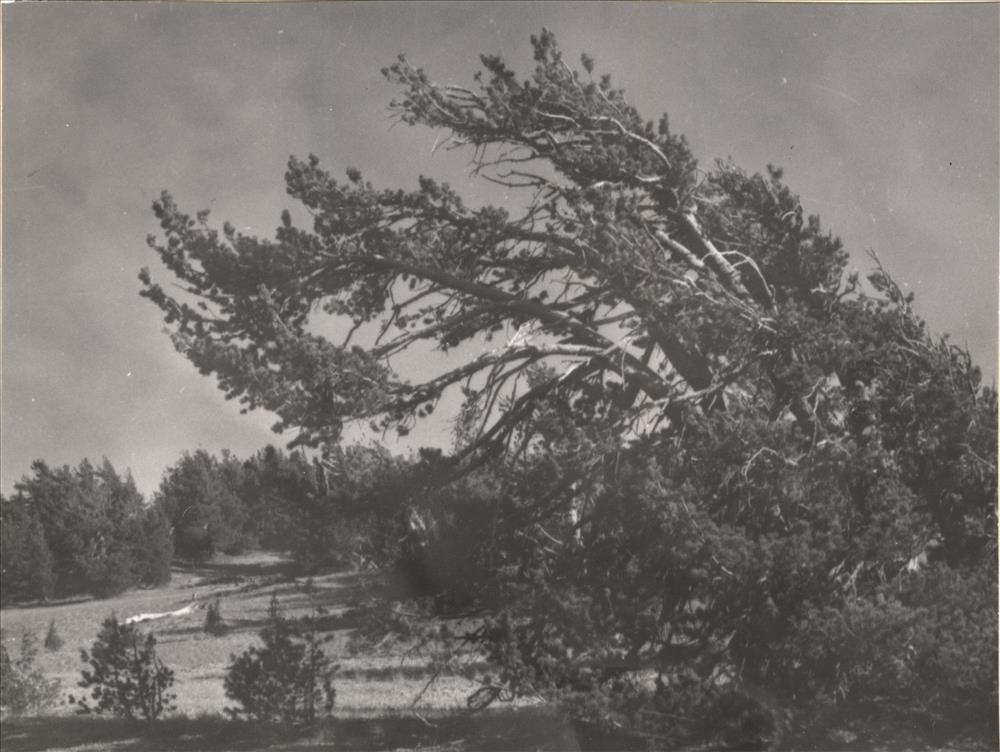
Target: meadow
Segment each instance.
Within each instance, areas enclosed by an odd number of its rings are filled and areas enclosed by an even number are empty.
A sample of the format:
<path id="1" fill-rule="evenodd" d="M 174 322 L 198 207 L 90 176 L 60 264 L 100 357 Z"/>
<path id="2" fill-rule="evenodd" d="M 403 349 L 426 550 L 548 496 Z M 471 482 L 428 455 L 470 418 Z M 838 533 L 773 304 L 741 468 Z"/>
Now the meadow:
<path id="1" fill-rule="evenodd" d="M 82 749 L 343 749 L 580 749 L 570 723 L 529 701 L 470 714 L 465 699 L 479 686 L 471 677 L 483 663 L 474 653 L 452 655 L 443 663 L 440 646 L 394 641 L 359 647 L 352 637 L 355 631 L 350 609 L 389 585 L 380 573 L 334 573 L 307 579 L 292 576 L 289 562 L 275 554 L 259 552 L 243 556 L 220 556 L 201 566 L 175 566 L 170 584 L 162 588 L 130 591 L 106 600 L 79 599 L 1 610 L 0 621 L 9 653 L 18 656 L 20 636 L 25 630 L 35 636 L 40 647 L 51 622 L 64 642 L 58 651 L 39 649 L 35 665 L 48 677 L 61 681 L 60 699 L 43 718 L 3 719 L 3 750 Z M 226 699 L 223 681 L 232 657 L 256 642 L 273 596 L 289 618 L 313 614 L 332 662 L 337 664 L 335 717 L 305 729 L 287 729 L 229 720 L 224 711 L 234 703 Z M 67 697 L 77 689 L 82 667 L 80 649 L 89 649 L 104 619 L 114 613 L 121 621 L 135 615 L 175 611 L 191 604 L 196 607 L 188 613 L 142 622 L 139 628 L 156 636 L 158 656 L 175 672 L 175 709 L 170 717 L 154 724 L 130 723 L 116 719 L 77 715 Z M 204 631 L 205 607 L 217 600 L 228 632 L 215 637 Z"/>
<path id="2" fill-rule="evenodd" d="M 538 701 L 518 700 L 471 713 L 465 699 L 479 686 L 473 678 L 489 668 L 473 651 L 447 651 L 441 641 L 422 642 L 405 638 L 372 642 L 359 639 L 355 607 L 398 587 L 382 572 L 338 572 L 312 578 L 293 577 L 289 561 L 276 554 L 259 552 L 243 556 L 221 556 L 199 566 L 175 565 L 170 585 L 155 589 L 129 591 L 108 600 L 81 599 L 0 610 L 0 621 L 9 653 L 16 657 L 21 633 L 29 631 L 40 646 L 35 664 L 47 677 L 61 680 L 60 700 L 41 717 L 5 718 L 0 722 L 2 752 L 81 751 L 224 750 L 421 750 L 437 752 L 470 752 L 474 750 L 610 750 L 636 748 L 627 738 L 607 736 L 581 722 L 572 722 Z M 293 728 L 229 719 L 223 681 L 232 657 L 256 642 L 274 595 L 287 617 L 314 615 L 317 629 L 326 639 L 324 650 L 339 668 L 335 677 L 336 703 L 332 717 L 309 726 Z M 78 692 L 82 649 L 89 649 L 103 620 L 112 613 L 121 619 L 140 614 L 174 611 L 195 603 L 190 613 L 143 622 L 140 629 L 156 634 L 158 655 L 175 673 L 175 710 L 154 724 L 78 714 L 66 698 Z M 787 749 L 928 750 L 943 752 L 990 749 L 989 734 L 962 727 L 884 725 L 887 719 L 831 718 L 827 729 L 815 728 L 782 746 Z M 205 606 L 217 600 L 228 631 L 219 637 L 204 632 Z M 57 651 L 40 648 L 51 622 L 64 643 Z M 848 727 L 867 730 L 863 737 L 837 730 Z M 453 632 L 462 630 L 461 622 L 451 622 Z"/>

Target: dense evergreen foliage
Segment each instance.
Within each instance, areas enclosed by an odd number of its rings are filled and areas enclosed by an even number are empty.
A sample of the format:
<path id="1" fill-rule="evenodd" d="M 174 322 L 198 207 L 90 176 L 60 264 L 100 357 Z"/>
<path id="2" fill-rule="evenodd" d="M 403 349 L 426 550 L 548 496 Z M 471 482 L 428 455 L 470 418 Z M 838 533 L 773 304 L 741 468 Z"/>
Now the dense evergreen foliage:
<path id="1" fill-rule="evenodd" d="M 298 450 L 288 453 L 269 445 L 243 462 L 225 451 L 219 458 L 203 450 L 185 455 L 166 472 L 153 502 L 170 522 L 177 556 L 201 562 L 218 553 L 237 553 L 253 546 L 286 552 L 306 571 L 355 566 L 372 546 L 370 539 L 376 526 L 377 509 L 373 509 L 373 498 L 380 494 L 385 497 L 392 482 L 401 482 L 396 471 L 406 463 L 379 448 L 353 447 L 337 453 L 335 462 L 321 463 Z"/>
<path id="2" fill-rule="evenodd" d="M 112 616 L 104 621 L 90 651 L 81 650 L 81 658 L 90 668 L 83 670 L 79 686 L 90 693 L 80 698 L 69 697 L 70 702 L 78 705 L 78 713 L 85 714 L 107 712 L 121 718 L 155 720 L 171 709 L 174 696 L 169 690 L 174 680 L 173 671 L 165 666 L 156 653 L 156 640 L 152 633 L 144 635 L 134 626 L 119 622 L 116 617 Z"/>
<path id="3" fill-rule="evenodd" d="M 34 600 L 47 600 L 54 595 L 56 578 L 52 554 L 47 541 L 37 511 L 27 504 L 0 498 L 0 569 L 3 585 L 0 589 L 0 603 L 5 604 Z"/>
<path id="4" fill-rule="evenodd" d="M 6 635 L 0 636 L 0 710 L 6 715 L 15 717 L 43 712 L 56 703 L 60 688 L 60 682 L 46 677 L 36 666 L 37 648 L 34 636 L 26 631 L 21 634 L 19 655 L 13 658 L 8 651 Z"/>
<path id="5" fill-rule="evenodd" d="M 273 242 L 209 227 L 207 213 L 187 216 L 166 193 L 154 206 L 164 237 L 149 242 L 186 292 L 169 292 L 143 271 L 143 295 L 160 307 L 179 351 L 247 407 L 277 412 L 279 430 L 298 429 L 293 443 L 320 448 L 323 468 L 336 472 L 346 457 L 337 447 L 345 421 L 363 421 L 404 434 L 432 413 L 445 391 L 463 391 L 453 454 L 423 457 L 395 502 L 383 492 L 353 494 L 400 525 L 380 539 L 383 548 L 423 567 L 427 594 L 457 593 L 487 609 L 487 623 L 472 636 L 501 668 L 494 696 L 546 695 L 588 721 L 658 746 L 713 737 L 742 748 L 776 744 L 788 729 L 834 711 L 862 713 L 875 708 L 939 720 L 996 721 L 996 397 L 963 350 L 932 336 L 876 258 L 867 281 L 846 273 L 847 253 L 787 188 L 778 169 L 751 175 L 726 161 L 702 168 L 665 118 L 647 123 L 586 55 L 579 71 L 567 64 L 548 31 L 534 39 L 536 69 L 524 79 L 498 58 L 485 56 L 472 88 L 439 84 L 402 58 L 384 72 L 404 93 L 393 106 L 401 122 L 443 130 L 446 146 L 468 149 L 475 173 L 508 189 L 509 206 L 470 209 L 452 188 L 421 176 L 416 190 L 378 189 L 353 168 L 340 183 L 310 159 L 289 161 L 287 188 L 315 217 L 312 228 L 297 228 L 286 211 Z M 405 370 L 406 358 L 432 344 L 453 355 L 431 370 Z M 343 342 L 323 338 L 331 319 L 343 325 Z M 310 490 L 298 496 L 308 505 L 325 497 Z"/>
<path id="6" fill-rule="evenodd" d="M 3 538 L 2 557 L 4 603 L 87 593 L 105 597 L 137 585 L 153 586 L 169 581 L 171 549 L 168 524 L 158 510 L 145 505 L 130 475 L 121 477 L 106 459 L 98 469 L 85 459 L 77 468 L 65 467 L 54 469 L 39 460 L 32 465 L 32 473 L 16 485 L 13 497 L 0 501 L 0 524 Z"/>
<path id="7" fill-rule="evenodd" d="M 338 667 L 332 665 L 322 649 L 321 640 L 307 618 L 302 620 L 291 620 L 282 613 L 275 596 L 271 601 L 267 624 L 260 632 L 262 645 L 250 647 L 239 656 L 233 656 L 225 681 L 226 696 L 238 703 L 239 707 L 226 709 L 232 717 L 245 717 L 259 721 L 281 722 L 286 724 L 311 723 L 321 714 L 329 715 L 332 711 L 336 694 L 331 681 Z"/>
<path id="8" fill-rule="evenodd" d="M 237 553 L 245 549 L 250 541 L 247 532 L 247 511 L 240 497 L 243 467 L 241 462 L 226 452 L 218 459 L 202 449 L 192 453 L 185 453 L 177 464 L 166 470 L 155 498 L 155 504 L 170 521 L 173 532 L 174 551 L 179 557 L 200 561 L 210 559 L 216 552 Z"/>

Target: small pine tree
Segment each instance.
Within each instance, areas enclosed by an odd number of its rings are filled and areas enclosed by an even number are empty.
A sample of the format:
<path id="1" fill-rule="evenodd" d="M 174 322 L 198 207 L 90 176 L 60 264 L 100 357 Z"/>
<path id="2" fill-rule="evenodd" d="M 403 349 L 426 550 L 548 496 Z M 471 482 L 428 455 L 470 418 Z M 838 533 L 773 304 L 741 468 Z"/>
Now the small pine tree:
<path id="1" fill-rule="evenodd" d="M 272 624 L 281 621 L 285 621 L 284 609 L 282 607 L 276 591 L 274 591 L 269 601 L 267 614 L 268 622 Z"/>
<path id="2" fill-rule="evenodd" d="M 20 656 L 16 660 L 11 658 L 4 643 L 4 639 L 0 636 L 0 705 L 5 713 L 16 717 L 40 712 L 54 704 L 59 694 L 60 681 L 47 679 L 35 665 L 37 650 L 34 635 L 24 630 L 20 643 Z"/>
<path id="3" fill-rule="evenodd" d="M 86 698 L 75 699 L 71 694 L 68 701 L 78 705 L 80 714 L 111 712 L 120 718 L 131 719 L 141 717 L 147 720 L 154 720 L 172 707 L 173 694 L 167 692 L 174 680 L 174 673 L 156 656 L 154 635 L 143 636 L 134 626 L 119 623 L 114 615 L 105 620 L 90 652 L 81 650 L 82 661 L 91 665 L 91 671 L 83 670 L 79 686 L 85 689 L 92 688 L 91 697 L 97 705 L 90 705 Z"/>
<path id="4" fill-rule="evenodd" d="M 204 625 L 204 631 L 215 636 L 220 636 L 226 634 L 229 630 L 221 614 L 220 602 L 217 598 L 213 603 L 209 604 L 207 608 Z"/>
<path id="5" fill-rule="evenodd" d="M 64 643 L 64 641 L 58 633 L 56 629 L 54 618 L 50 622 L 50 624 L 44 640 L 44 646 L 46 650 L 54 652 L 60 650 Z"/>
<path id="6" fill-rule="evenodd" d="M 241 708 L 227 708 L 227 713 L 234 718 L 244 715 L 257 721 L 278 721 L 288 724 L 313 722 L 320 707 L 328 714 L 332 711 L 336 694 L 331 679 L 339 666 L 333 666 L 320 646 L 321 641 L 309 619 L 296 621 L 285 618 L 275 594 L 270 601 L 268 624 L 260 631 L 263 647 L 252 646 L 238 657 L 234 655 L 225 682 L 226 696 L 240 704 Z"/>

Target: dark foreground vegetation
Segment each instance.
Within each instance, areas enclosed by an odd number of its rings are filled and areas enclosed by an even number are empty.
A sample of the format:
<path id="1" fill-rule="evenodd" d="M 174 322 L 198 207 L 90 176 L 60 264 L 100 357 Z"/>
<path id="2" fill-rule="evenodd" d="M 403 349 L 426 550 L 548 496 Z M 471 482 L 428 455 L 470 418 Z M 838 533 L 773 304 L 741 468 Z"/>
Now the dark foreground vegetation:
<path id="1" fill-rule="evenodd" d="M 608 735 L 590 724 L 571 721 L 557 713 L 532 709 L 497 709 L 473 715 L 468 713 L 383 714 L 378 717 L 335 718 L 305 728 L 227 720 L 216 715 L 197 718 L 172 717 L 152 725 L 113 719 L 53 718 L 43 717 L 5 721 L 0 742 L 8 752 L 37 752 L 60 749 L 91 749 L 189 752 L 220 750 L 388 750 L 415 749 L 445 752 L 509 752 L 513 750 L 614 752 L 641 748 L 641 740 Z M 996 747 L 982 728 L 963 726 L 936 726 L 928 722 L 910 726 L 886 717 L 856 718 L 846 726 L 841 718 L 831 739 L 829 727 L 794 738 L 788 748 L 801 751 L 841 749 L 864 752 L 905 749 L 914 752 L 985 752 Z M 725 749 L 718 746 L 700 746 L 689 750 Z M 844 730 L 854 726 L 860 733 Z"/>
<path id="2" fill-rule="evenodd" d="M 526 76 L 487 55 L 470 88 L 440 84 L 402 58 L 384 71 L 402 95 L 391 107 L 402 123 L 440 130 L 446 147 L 467 149 L 474 173 L 505 188 L 510 203 L 471 209 L 451 187 L 421 176 L 413 189 L 377 188 L 352 167 L 339 182 L 312 157 L 288 162 L 287 189 L 313 219 L 303 228 L 285 211 L 274 241 L 211 228 L 206 211 L 189 216 L 165 193 L 154 207 L 163 234 L 149 241 L 173 278 L 163 287 L 144 269 L 142 294 L 160 309 L 179 352 L 247 407 L 275 411 L 279 430 L 296 430 L 290 455 L 271 449 L 246 462 L 195 453 L 168 470 L 151 510 L 100 500 L 98 517 L 168 529 L 175 552 L 195 561 L 263 542 L 294 552 L 304 572 L 340 565 L 395 567 L 407 587 L 396 598 L 367 603 L 357 629 L 376 646 L 382 636 L 426 633 L 479 652 L 486 666 L 468 706 L 476 711 L 513 699 L 539 698 L 572 722 L 579 744 L 603 748 L 841 748 L 993 745 L 997 724 L 996 397 L 964 350 L 932 335 L 876 256 L 868 279 L 847 272 L 847 252 L 801 205 L 776 168 L 752 175 L 725 161 L 702 168 L 665 117 L 646 122 L 586 55 L 574 69 L 546 30 L 533 40 L 535 68 Z M 404 436 L 455 391 L 463 396 L 451 451 L 425 450 L 409 458 L 339 444 L 344 424 L 358 420 Z M 138 555 L 130 537 L 91 533 L 53 565 L 56 592 L 99 588 L 101 568 Z M 35 499 L 51 498 L 49 477 L 37 466 L 3 516 L 33 541 L 70 527 L 45 518 Z M 433 368 L 398 374 L 430 345 L 452 355 Z M 44 562 L 45 546 L 25 543 L 27 555 Z M 23 593 L 43 587 L 19 569 Z M 474 617 L 475 624 L 455 630 L 456 616 Z"/>
<path id="3" fill-rule="evenodd" d="M 152 725 L 130 723 L 109 719 L 94 720 L 34 718 L 4 724 L 2 742 L 5 750 L 25 752 L 99 745 L 103 749 L 126 750 L 195 750 L 336 749 L 394 750 L 399 749 L 484 750 L 579 750 L 571 724 L 551 713 L 532 710 L 501 710 L 475 716 L 437 714 L 334 719 L 309 727 L 293 727 L 226 720 L 219 717 L 167 719 Z"/>

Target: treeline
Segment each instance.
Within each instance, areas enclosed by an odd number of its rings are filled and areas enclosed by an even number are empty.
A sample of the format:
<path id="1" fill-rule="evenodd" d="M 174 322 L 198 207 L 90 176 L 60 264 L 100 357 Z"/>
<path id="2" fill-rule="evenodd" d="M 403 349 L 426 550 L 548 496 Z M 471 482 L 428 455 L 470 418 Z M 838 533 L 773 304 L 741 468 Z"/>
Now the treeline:
<path id="1" fill-rule="evenodd" d="M 257 548 L 289 552 L 304 572 L 355 565 L 385 546 L 375 545 L 381 533 L 376 523 L 390 504 L 410 462 L 378 448 L 350 447 L 323 461 L 269 446 L 244 461 L 225 450 L 218 457 L 204 450 L 187 453 L 165 471 L 158 489 L 147 503 L 128 472 L 122 477 L 107 459 L 98 468 L 85 459 L 76 467 L 51 468 L 40 459 L 17 485 L 11 498 L 0 497 L 0 533 L 2 537 L 3 604 L 80 595 L 107 597 L 137 586 L 155 586 L 168 582 L 173 557 L 201 563 L 219 553 L 234 554 Z"/>
<path id="2" fill-rule="evenodd" d="M 129 472 L 122 477 L 107 459 L 98 468 L 86 459 L 75 467 L 52 468 L 40 460 L 32 464 L 32 472 L 17 484 L 13 496 L 0 502 L 0 554 L 3 580 L 2 603 L 47 599 L 84 593 L 105 597 L 138 585 L 153 586 L 169 581 L 172 552 L 169 522 L 157 506 L 146 505 Z"/>
<path id="3" fill-rule="evenodd" d="M 270 445 L 244 461 L 225 451 L 218 457 L 202 450 L 186 454 L 166 472 L 153 501 L 171 523 L 175 555 L 193 561 L 204 561 L 218 553 L 237 554 L 253 548 L 287 551 L 306 573 L 322 568 L 349 566 L 370 547 L 380 509 L 390 506 L 394 488 L 405 481 L 403 471 L 411 462 L 376 447 L 348 447 L 323 460 L 308 457 L 299 450 L 286 453 Z"/>

